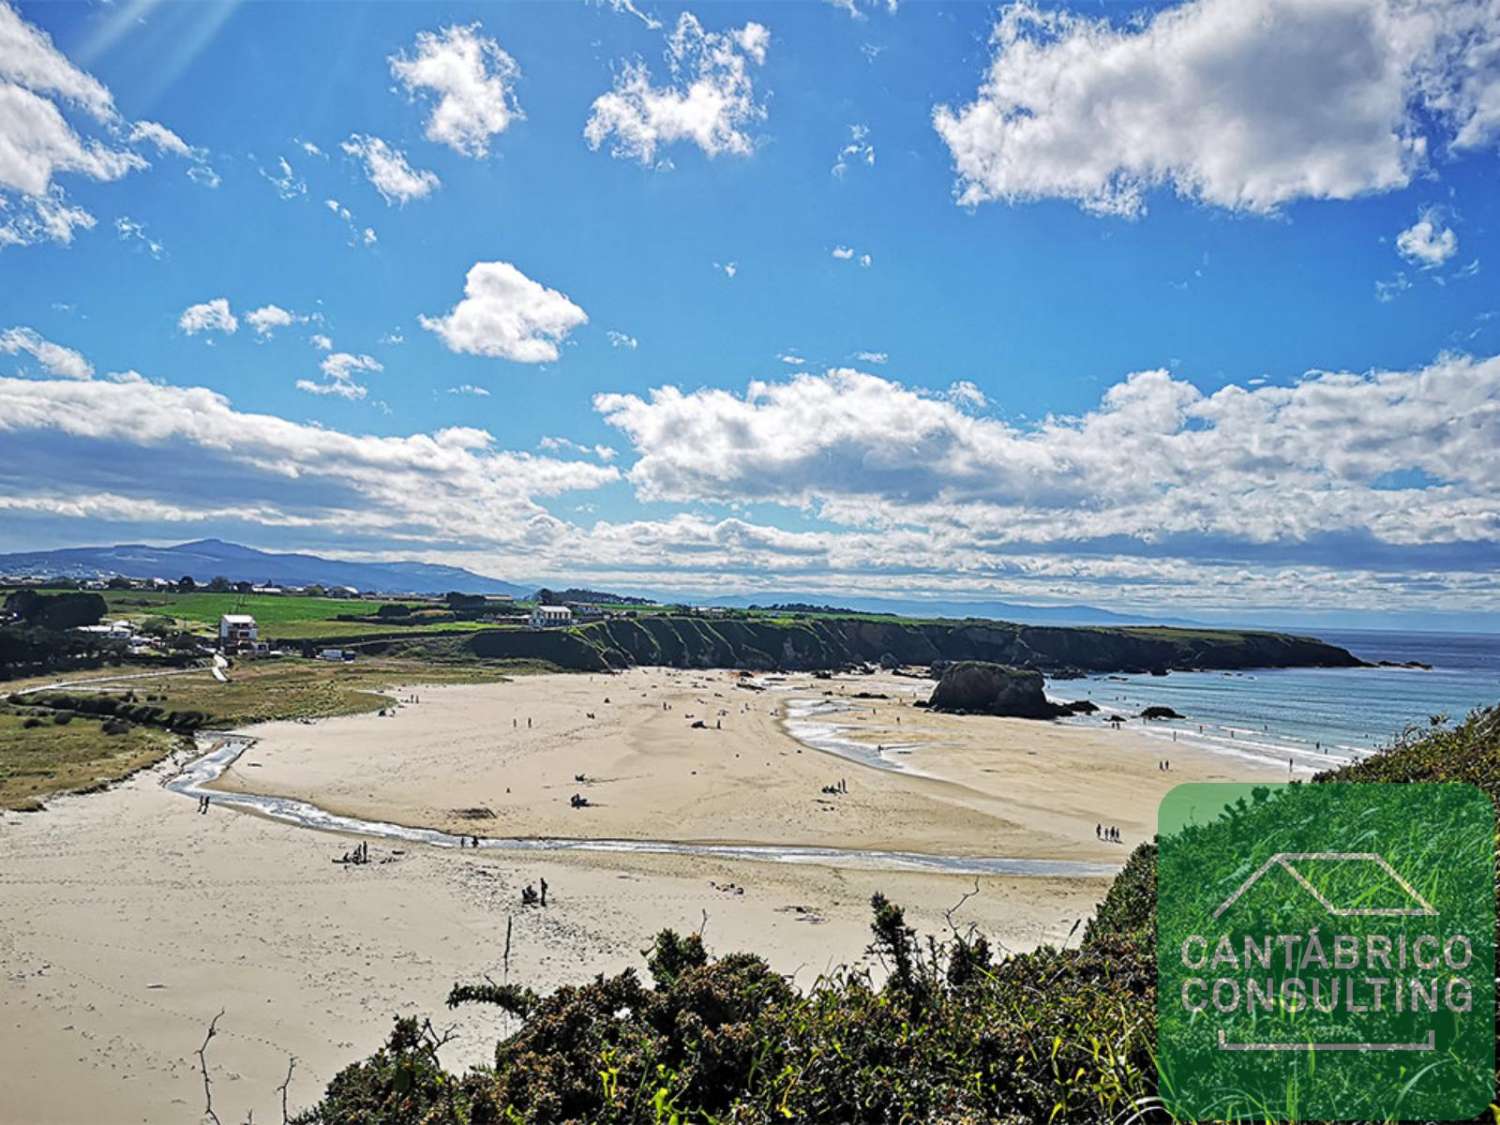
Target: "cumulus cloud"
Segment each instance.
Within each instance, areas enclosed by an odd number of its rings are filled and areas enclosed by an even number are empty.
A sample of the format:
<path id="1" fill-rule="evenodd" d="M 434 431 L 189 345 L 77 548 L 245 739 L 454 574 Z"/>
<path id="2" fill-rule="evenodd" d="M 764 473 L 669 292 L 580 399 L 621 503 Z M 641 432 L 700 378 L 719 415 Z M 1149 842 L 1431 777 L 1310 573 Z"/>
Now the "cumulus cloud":
<path id="1" fill-rule="evenodd" d="M 592 489 L 618 479 L 618 469 L 591 461 L 568 460 L 500 450 L 484 430 L 457 428 L 400 436 L 361 435 L 235 409 L 228 398 L 203 388 L 163 386 L 131 374 L 102 381 L 0 379 L 0 443 L 37 470 L 24 481 L 0 472 L 0 505 L 9 509 L 122 520 L 231 518 L 243 525 L 302 529 L 304 535 L 335 525 L 347 536 L 377 535 L 382 543 L 443 541 L 523 549 L 556 536 L 559 524 L 536 500 L 572 491 Z M 124 502 L 111 513 L 103 509 L 111 496 Z"/>
<path id="2" fill-rule="evenodd" d="M 638 456 L 628 475 L 642 500 L 771 504 L 816 511 L 823 519 L 853 526 L 925 526 L 993 545 L 1051 545 L 1130 541 L 1143 551 L 1177 539 L 1215 542 L 1228 557 L 1273 545 L 1292 554 L 1341 534 L 1410 549 L 1446 542 L 1488 549 L 1500 524 L 1500 358 L 1443 357 L 1423 369 L 1393 372 L 1313 372 L 1292 386 L 1225 387 L 1208 396 L 1165 371 L 1138 372 L 1109 388 L 1095 409 L 1077 418 L 1053 418 L 1028 428 L 976 414 L 985 398 L 967 382 L 935 394 L 848 369 L 751 384 L 742 396 L 716 389 L 597 395 L 596 410 L 628 437 Z M 1410 471 L 1440 483 L 1420 491 L 1385 487 L 1393 470 Z"/>
<path id="3" fill-rule="evenodd" d="M 185 334 L 194 335 L 208 331 L 232 334 L 238 330 L 238 320 L 231 310 L 227 298 L 219 297 L 209 301 L 189 306 L 179 317 L 178 326 Z"/>
<path id="4" fill-rule="evenodd" d="M 606 334 L 612 347 L 634 350 L 638 349 L 638 340 L 634 337 L 625 333 L 614 330 L 608 330 Z"/>
<path id="5" fill-rule="evenodd" d="M 328 336 L 321 333 L 315 333 L 309 338 L 309 342 L 317 349 L 323 351 L 331 351 L 333 347 L 333 340 Z"/>
<path id="6" fill-rule="evenodd" d="M 932 121 L 952 154 L 958 176 L 957 197 L 964 204 L 1064 197 L 1100 214 L 1140 214 L 1150 189 L 1168 185 L 1184 196 L 1234 210 L 1266 213 L 1296 199 L 1343 199 L 1405 186 L 1426 163 L 1432 139 L 1460 146 L 1478 144 L 1500 125 L 1500 73 L 1493 65 L 1500 34 L 1492 0 L 1193 0 L 1138 21 L 1113 22 L 1017 0 L 1003 10 L 993 31 L 994 54 L 974 101 L 962 107 L 937 106 Z"/>
<path id="7" fill-rule="evenodd" d="M 656 163 L 658 148 L 684 141 L 696 144 L 707 156 L 751 154 L 754 145 L 748 131 L 767 116 L 764 104 L 757 101 L 750 67 L 763 65 L 770 40 L 769 30 L 754 21 L 724 32 L 706 32 L 693 13 L 683 12 L 667 42 L 668 81 L 654 86 L 649 69 L 640 59 L 624 64 L 617 76 L 612 90 L 595 99 L 583 135 L 595 151 L 609 140 L 611 155 L 649 165 Z"/>
<path id="8" fill-rule="evenodd" d="M 408 162 L 405 153 L 391 147 L 379 137 L 354 134 L 340 146 L 344 152 L 363 161 L 367 177 L 388 204 L 404 204 L 413 199 L 424 198 L 441 185 L 437 175 L 430 171 L 413 169 Z"/>
<path id="9" fill-rule="evenodd" d="M 42 371 L 49 375 L 81 380 L 91 378 L 94 372 L 93 367 L 85 357 L 77 351 L 49 341 L 30 328 L 24 327 L 13 327 L 0 334 L 0 352 L 10 355 L 29 354 L 41 367 Z"/>
<path id="10" fill-rule="evenodd" d="M 277 328 L 287 327 L 293 324 L 305 322 L 308 318 L 294 313 L 274 304 L 267 304 L 246 314 L 244 319 L 260 337 L 270 337 Z"/>
<path id="11" fill-rule="evenodd" d="M 1454 231 L 1444 224 L 1439 213 L 1433 209 L 1426 209 L 1412 226 L 1401 231 L 1396 238 L 1396 249 L 1401 256 L 1421 268 L 1430 269 L 1443 265 L 1458 252 L 1458 240 Z"/>
<path id="12" fill-rule="evenodd" d="M 391 71 L 410 96 L 432 101 L 425 132 L 429 140 L 446 145 L 465 156 L 486 157 L 490 141 L 524 116 L 514 96 L 514 86 L 521 76 L 518 65 L 496 40 L 482 35 L 479 22 L 466 26 L 451 25 L 436 33 L 419 32 L 413 54 L 400 53 L 389 59 Z"/>
<path id="13" fill-rule="evenodd" d="M 587 323 L 587 314 L 566 296 L 531 279 L 509 262 L 477 262 L 466 275 L 464 298 L 444 316 L 418 318 L 424 328 L 438 335 L 451 351 L 502 358 L 524 363 L 552 362 L 559 357 L 559 345 L 573 329 Z"/>

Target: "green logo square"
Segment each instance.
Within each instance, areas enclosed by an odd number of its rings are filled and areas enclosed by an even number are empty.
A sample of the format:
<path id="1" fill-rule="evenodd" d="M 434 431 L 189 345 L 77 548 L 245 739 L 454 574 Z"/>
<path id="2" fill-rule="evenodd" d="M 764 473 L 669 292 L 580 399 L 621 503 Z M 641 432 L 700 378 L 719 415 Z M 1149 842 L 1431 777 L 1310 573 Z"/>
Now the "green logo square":
<path id="1" fill-rule="evenodd" d="M 1495 809 L 1483 791 L 1460 784 L 1189 784 L 1172 789 L 1160 807 L 1157 916 L 1158 1062 L 1161 1095 L 1169 1112 L 1186 1119 L 1317 1120 L 1470 1119 L 1485 1109 L 1495 1093 Z"/>

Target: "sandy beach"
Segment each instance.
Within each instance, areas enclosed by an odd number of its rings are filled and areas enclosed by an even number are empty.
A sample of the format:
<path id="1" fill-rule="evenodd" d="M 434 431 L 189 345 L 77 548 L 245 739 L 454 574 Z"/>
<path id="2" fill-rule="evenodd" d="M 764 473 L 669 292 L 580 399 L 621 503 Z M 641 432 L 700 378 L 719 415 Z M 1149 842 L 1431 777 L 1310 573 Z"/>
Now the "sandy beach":
<path id="1" fill-rule="evenodd" d="M 541 989 L 634 965 L 657 928 L 699 929 L 714 950 L 754 949 L 804 985 L 840 963 L 859 964 L 868 936 L 868 897 L 877 889 L 903 904 L 919 929 L 942 931 L 945 911 L 976 885 L 975 877 L 667 855 L 459 851 L 370 840 L 371 865 L 356 868 L 333 863 L 354 841 L 218 806 L 199 816 L 194 801 L 162 788 L 166 765 L 107 792 L 50 802 L 47 813 L 0 818 L 0 1051 L 7 1060 L 0 1086 L 7 1121 L 198 1121 L 205 1103 L 195 1053 L 214 1014 L 224 1012 L 208 1052 L 215 1107 L 224 1120 L 277 1120 L 289 1056 L 297 1059 L 288 1095 L 293 1108 L 313 1101 L 336 1069 L 378 1047 L 395 1013 L 423 1013 L 459 1032 L 444 1054 L 451 1066 L 485 1060 L 504 1027 L 493 1011 L 442 1008 L 453 981 L 501 974 L 507 919 L 514 925 L 508 977 Z M 893 677 L 769 679 L 753 692 L 728 673 L 639 669 L 617 676 L 539 676 L 493 685 L 398 688 L 395 714 L 264 725 L 246 732 L 258 740 L 220 780 L 224 789 L 298 797 L 344 814 L 478 834 L 759 843 L 1119 863 L 1151 831 L 1158 797 L 1179 780 L 1267 776 L 1258 766 L 1123 730 L 932 714 L 909 705 L 930 683 Z M 984 877 L 959 914 L 1012 950 L 1064 940 L 1104 893 L 1107 878 Z M 804 745 L 787 732 L 785 715 L 823 702 L 810 723 L 904 769 L 877 768 Z M 544 877 L 551 888 L 547 910 L 519 908 L 520 888 Z M 1098 822 L 1120 826 L 1121 845 L 1096 839 Z M 848 793 L 822 793 L 843 779 Z"/>

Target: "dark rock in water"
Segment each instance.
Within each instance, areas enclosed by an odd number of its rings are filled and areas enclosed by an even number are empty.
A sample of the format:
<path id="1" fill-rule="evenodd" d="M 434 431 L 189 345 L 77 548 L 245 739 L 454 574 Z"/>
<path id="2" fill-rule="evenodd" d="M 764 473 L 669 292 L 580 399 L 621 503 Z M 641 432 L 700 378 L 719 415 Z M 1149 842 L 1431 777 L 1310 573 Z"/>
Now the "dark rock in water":
<path id="1" fill-rule="evenodd" d="M 1152 667 L 1149 674 L 1153 676 L 1164 677 L 1170 673 L 1168 669 L 1165 665 L 1158 665 Z"/>
<path id="2" fill-rule="evenodd" d="M 1120 724 L 1126 722 L 1125 718 L 1117 714 L 1111 714 L 1106 721 L 1112 724 Z"/>
<path id="3" fill-rule="evenodd" d="M 1140 712 L 1140 717 L 1147 720 L 1168 719 L 1181 719 L 1185 717 L 1168 706 L 1155 705 L 1147 707 Z"/>
<path id="4" fill-rule="evenodd" d="M 947 666 L 929 701 L 930 708 L 940 711 L 1029 718 L 1048 719 L 1069 713 L 1068 709 L 1045 699 L 1043 675 L 1038 671 L 979 661 L 958 661 Z"/>
<path id="5" fill-rule="evenodd" d="M 1073 714 L 1092 714 L 1099 711 L 1099 707 L 1090 700 L 1085 699 L 1062 704 L 1062 708 L 1068 713 Z"/>
<path id="6" fill-rule="evenodd" d="M 1377 667 L 1403 668 L 1417 670 L 1424 670 L 1429 671 L 1433 669 L 1431 665 L 1417 660 L 1401 661 L 1381 660 L 1377 662 Z"/>

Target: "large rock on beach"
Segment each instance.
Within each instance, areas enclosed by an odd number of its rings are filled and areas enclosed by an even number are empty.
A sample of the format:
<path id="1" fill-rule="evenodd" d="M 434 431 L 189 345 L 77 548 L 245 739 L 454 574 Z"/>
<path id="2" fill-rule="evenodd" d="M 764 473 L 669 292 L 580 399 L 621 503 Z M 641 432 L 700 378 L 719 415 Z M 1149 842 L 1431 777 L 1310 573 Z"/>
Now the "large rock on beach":
<path id="1" fill-rule="evenodd" d="M 1042 719 L 1049 719 L 1068 713 L 1068 709 L 1048 701 L 1044 693 L 1044 679 L 1040 671 L 980 661 L 959 661 L 947 664 L 929 702 L 929 708 L 940 711 Z"/>

